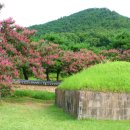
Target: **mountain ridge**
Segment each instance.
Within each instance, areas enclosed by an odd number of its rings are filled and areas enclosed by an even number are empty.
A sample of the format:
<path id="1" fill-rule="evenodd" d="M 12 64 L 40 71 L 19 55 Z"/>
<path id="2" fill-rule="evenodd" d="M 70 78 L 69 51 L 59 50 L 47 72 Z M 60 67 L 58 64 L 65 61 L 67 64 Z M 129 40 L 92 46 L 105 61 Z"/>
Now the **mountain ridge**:
<path id="1" fill-rule="evenodd" d="M 80 32 L 87 31 L 91 29 L 100 28 L 111 30 L 112 29 L 126 29 L 129 27 L 130 23 L 130 18 L 123 16 L 118 13 L 114 11 L 112 11 L 106 8 L 89 8 L 91 9 L 86 9 L 70 15 L 69 16 L 65 16 L 56 20 L 51 21 L 43 24 L 35 25 L 28 27 L 31 29 L 35 29 L 38 31 L 37 35 L 40 35 L 52 32 L 60 33 L 61 32 Z"/>

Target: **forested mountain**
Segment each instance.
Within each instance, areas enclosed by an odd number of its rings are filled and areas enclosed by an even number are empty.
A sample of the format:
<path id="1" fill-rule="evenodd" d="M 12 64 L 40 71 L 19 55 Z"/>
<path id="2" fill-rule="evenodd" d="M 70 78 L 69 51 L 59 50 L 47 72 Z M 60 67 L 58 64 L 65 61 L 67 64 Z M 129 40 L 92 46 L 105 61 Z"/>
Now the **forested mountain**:
<path id="1" fill-rule="evenodd" d="M 75 50 L 82 48 L 86 48 L 91 49 L 94 47 L 102 48 L 114 48 L 129 49 L 130 47 L 130 41 L 129 43 L 130 35 L 130 18 L 121 15 L 114 11 L 112 11 L 106 8 L 90 8 L 92 9 L 87 9 L 76 13 L 69 16 L 64 17 L 54 21 L 49 22 L 44 24 L 36 25 L 29 27 L 30 29 L 34 29 L 38 31 L 36 37 L 34 38 L 40 39 L 38 38 L 43 38 L 53 42 L 59 44 L 64 48 Z"/>
<path id="2" fill-rule="evenodd" d="M 95 28 L 101 29 L 99 28 L 111 29 L 117 29 L 126 28 L 130 27 L 130 18 L 125 17 L 120 15 L 117 13 L 106 8 L 94 8 L 90 9 L 84 10 L 66 17 L 61 18 L 57 20 L 49 22 L 44 24 L 36 25 L 30 27 L 31 29 L 35 29 L 38 30 L 38 34 L 41 35 L 45 33 L 54 32 L 82 32 L 87 31 L 91 29 L 97 29 Z"/>

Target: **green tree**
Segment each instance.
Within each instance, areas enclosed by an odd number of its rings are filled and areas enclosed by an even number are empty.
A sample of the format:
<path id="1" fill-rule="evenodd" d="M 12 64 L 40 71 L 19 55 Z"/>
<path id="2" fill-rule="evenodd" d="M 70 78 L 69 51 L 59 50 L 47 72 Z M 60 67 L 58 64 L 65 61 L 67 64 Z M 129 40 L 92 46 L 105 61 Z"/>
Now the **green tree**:
<path id="1" fill-rule="evenodd" d="M 113 39 L 112 44 L 112 48 L 115 48 L 121 50 L 126 50 L 130 48 L 130 33 L 125 32 L 121 32 L 123 33 L 120 33 L 116 35 L 115 36 Z"/>

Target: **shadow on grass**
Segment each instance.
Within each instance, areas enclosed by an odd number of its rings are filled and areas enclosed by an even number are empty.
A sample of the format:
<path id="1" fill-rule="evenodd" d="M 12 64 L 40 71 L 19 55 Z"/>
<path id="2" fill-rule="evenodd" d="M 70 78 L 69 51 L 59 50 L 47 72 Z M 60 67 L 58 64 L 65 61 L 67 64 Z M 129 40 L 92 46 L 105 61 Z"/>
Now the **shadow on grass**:
<path id="1" fill-rule="evenodd" d="M 54 120 L 64 121 L 66 120 L 73 121 L 77 119 L 67 113 L 66 112 L 65 113 L 63 109 L 58 107 L 54 104 L 50 106 L 43 111 L 48 115 L 48 118 L 50 118 Z"/>

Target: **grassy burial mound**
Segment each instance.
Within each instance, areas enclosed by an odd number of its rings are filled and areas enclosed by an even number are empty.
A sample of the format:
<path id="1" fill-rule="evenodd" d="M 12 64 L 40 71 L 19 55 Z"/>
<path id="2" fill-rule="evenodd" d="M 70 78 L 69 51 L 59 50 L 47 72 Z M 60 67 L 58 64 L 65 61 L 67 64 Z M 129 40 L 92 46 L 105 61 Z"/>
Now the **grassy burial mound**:
<path id="1" fill-rule="evenodd" d="M 130 89 L 130 63 L 128 62 L 107 62 L 109 63 L 100 64 L 96 65 L 85 70 L 68 78 L 60 85 L 58 89 L 56 89 L 56 102 L 57 106 L 61 107 L 67 112 L 79 119 L 85 118 L 114 120 L 123 120 L 130 119 L 130 93 L 129 95 Z"/>
<path id="2" fill-rule="evenodd" d="M 68 90 L 89 90 L 98 91 L 109 92 L 107 91 L 114 92 L 130 92 L 130 63 L 128 62 L 121 62 L 118 61 L 114 62 L 109 62 L 96 65 L 89 68 L 68 78 L 64 80 L 60 86 L 57 88 Z"/>

